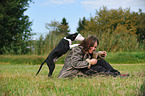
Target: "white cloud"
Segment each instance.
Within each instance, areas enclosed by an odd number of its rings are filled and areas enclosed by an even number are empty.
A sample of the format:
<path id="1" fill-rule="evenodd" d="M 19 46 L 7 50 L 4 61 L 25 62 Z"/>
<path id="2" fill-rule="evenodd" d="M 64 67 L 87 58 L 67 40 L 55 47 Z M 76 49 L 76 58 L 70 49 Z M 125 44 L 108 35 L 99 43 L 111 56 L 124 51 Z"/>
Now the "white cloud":
<path id="1" fill-rule="evenodd" d="M 133 11 L 136 11 L 137 12 L 139 8 L 142 9 L 143 12 L 145 12 L 145 0 L 84 0 L 86 1 L 81 1 L 82 6 L 88 10 L 92 10 L 97 9 L 97 10 L 104 6 L 105 6 L 110 9 L 113 8 L 114 9 L 118 9 L 120 7 L 125 8 L 129 8 Z"/>
<path id="2" fill-rule="evenodd" d="M 44 6 L 52 4 L 51 5 L 53 4 L 54 5 L 60 5 L 64 4 L 73 3 L 76 1 L 74 0 L 47 0 L 42 4 L 40 5 Z"/>

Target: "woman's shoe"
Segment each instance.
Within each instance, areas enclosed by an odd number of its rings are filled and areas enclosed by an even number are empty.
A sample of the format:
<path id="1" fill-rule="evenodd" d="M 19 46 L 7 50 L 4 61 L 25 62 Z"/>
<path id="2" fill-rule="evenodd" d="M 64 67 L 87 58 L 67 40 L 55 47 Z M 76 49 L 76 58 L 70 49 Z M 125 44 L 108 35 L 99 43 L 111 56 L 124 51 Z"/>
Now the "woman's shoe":
<path id="1" fill-rule="evenodd" d="M 121 74 L 120 77 L 127 77 L 131 75 L 127 73 L 128 74 Z"/>

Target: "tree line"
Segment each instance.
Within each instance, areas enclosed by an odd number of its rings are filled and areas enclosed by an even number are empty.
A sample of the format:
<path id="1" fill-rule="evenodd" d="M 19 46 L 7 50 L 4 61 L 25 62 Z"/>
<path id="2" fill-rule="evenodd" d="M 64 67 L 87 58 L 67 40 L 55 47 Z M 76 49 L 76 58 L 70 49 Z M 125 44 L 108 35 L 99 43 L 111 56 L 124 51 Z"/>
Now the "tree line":
<path id="1" fill-rule="evenodd" d="M 29 7 L 29 3 L 33 1 L 30 0 L 1 0 L 0 3 L 0 10 L 1 8 L 0 15 L 0 40 L 0 54 L 26 54 L 30 53 L 31 54 L 43 54 L 51 52 L 52 49 L 57 45 L 61 38 L 70 34 L 70 30 L 69 25 L 66 19 L 67 18 L 62 18 L 61 22 L 55 20 L 45 24 L 46 28 L 48 29 L 48 33 L 44 39 L 42 35 L 41 35 L 38 40 L 32 40 L 31 37 L 36 34 L 31 33 L 32 29 L 31 28 L 32 22 L 30 21 L 28 16 L 24 15 L 24 13 L 27 9 Z M 78 26 L 76 32 L 80 33 L 85 37 L 89 37 L 87 36 L 93 35 L 98 37 L 100 41 L 100 45 L 99 45 L 97 50 L 105 50 L 109 52 L 132 51 L 145 51 L 145 12 L 144 14 L 140 8 L 138 12 L 130 12 L 130 8 L 122 9 L 123 8 L 116 9 L 112 9 L 108 10 L 107 7 L 102 7 L 104 8 L 100 8 L 100 10 L 96 11 L 96 12 L 95 16 L 91 16 L 91 17 L 86 19 L 85 17 L 79 19 L 78 24 Z M 73 42 L 76 43 L 80 43 L 78 42 Z"/>

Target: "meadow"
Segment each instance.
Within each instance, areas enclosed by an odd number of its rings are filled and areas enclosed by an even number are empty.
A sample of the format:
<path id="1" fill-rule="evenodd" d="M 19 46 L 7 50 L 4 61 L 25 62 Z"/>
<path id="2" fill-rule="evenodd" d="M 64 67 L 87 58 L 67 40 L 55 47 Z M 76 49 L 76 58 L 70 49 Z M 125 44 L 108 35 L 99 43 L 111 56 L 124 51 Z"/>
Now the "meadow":
<path id="1" fill-rule="evenodd" d="M 141 96 L 145 95 L 145 77 L 145 64 L 112 64 L 112 66 L 116 69 L 117 69 L 122 73 L 130 73 L 130 76 L 125 78 L 121 77 L 103 76 L 87 77 L 78 77 L 71 79 L 58 79 L 57 76 L 62 67 L 62 65 L 57 64 L 57 65 L 53 74 L 52 78 L 47 78 L 48 70 L 46 63 L 43 67 L 40 73 L 36 77 L 35 75 L 39 67 L 39 65 L 17 64 L 11 64 L 1 63 L 0 66 L 0 96 Z"/>
<path id="2" fill-rule="evenodd" d="M 48 78 L 47 75 L 49 71 L 45 63 L 40 73 L 36 76 L 35 75 L 40 65 L 47 56 L 48 55 L 0 55 L 0 96 L 144 96 L 145 94 L 145 52 L 118 52 L 116 53 L 108 53 L 106 59 L 114 68 L 118 70 L 122 73 L 130 73 L 130 76 L 124 78 L 120 77 L 104 76 L 100 76 L 100 75 L 93 77 L 78 77 L 71 79 L 58 79 L 57 76 L 59 72 L 63 66 L 65 55 L 58 59 L 56 63 L 56 67 L 54 72 L 52 78 Z"/>

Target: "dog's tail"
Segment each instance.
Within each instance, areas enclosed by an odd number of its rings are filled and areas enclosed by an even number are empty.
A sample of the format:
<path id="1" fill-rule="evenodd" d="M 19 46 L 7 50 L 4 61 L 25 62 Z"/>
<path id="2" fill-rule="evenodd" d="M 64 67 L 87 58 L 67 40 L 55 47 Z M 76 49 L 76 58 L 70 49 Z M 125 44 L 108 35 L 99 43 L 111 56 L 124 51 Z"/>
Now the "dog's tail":
<path id="1" fill-rule="evenodd" d="M 36 72 L 36 77 L 37 75 L 40 71 L 43 65 L 46 61 L 46 59 L 40 66 L 40 67 L 37 73 Z"/>

